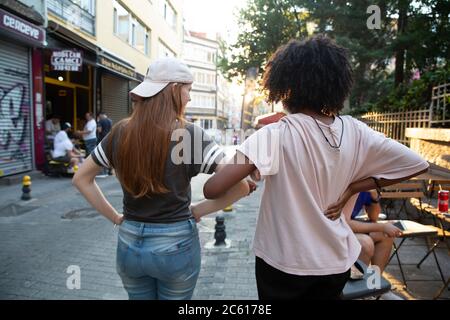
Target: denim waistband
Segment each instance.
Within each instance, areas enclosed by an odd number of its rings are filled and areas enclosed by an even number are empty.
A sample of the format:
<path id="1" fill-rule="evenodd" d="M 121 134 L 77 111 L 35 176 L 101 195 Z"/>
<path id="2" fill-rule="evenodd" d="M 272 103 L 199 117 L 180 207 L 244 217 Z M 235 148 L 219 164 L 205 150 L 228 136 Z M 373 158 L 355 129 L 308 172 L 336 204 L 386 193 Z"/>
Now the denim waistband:
<path id="1" fill-rule="evenodd" d="M 130 220 L 126 220 L 122 223 L 121 227 L 130 230 L 132 230 L 139 233 L 144 232 L 156 233 L 161 232 L 174 232 L 186 230 L 191 230 L 195 228 L 196 224 L 195 219 L 191 218 L 186 220 L 170 223 L 153 223 L 134 221 Z"/>

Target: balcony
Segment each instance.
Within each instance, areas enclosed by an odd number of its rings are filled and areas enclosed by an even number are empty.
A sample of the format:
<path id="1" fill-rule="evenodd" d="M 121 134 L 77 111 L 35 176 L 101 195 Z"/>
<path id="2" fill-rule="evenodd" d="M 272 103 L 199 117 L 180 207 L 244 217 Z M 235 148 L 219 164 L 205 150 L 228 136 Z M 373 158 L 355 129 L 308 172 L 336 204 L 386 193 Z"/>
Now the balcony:
<path id="1" fill-rule="evenodd" d="M 89 34 L 95 37 L 95 16 L 85 9 L 84 9 L 77 4 L 70 0 L 47 0 L 48 11 L 51 13 L 64 20 L 73 27 Z"/>

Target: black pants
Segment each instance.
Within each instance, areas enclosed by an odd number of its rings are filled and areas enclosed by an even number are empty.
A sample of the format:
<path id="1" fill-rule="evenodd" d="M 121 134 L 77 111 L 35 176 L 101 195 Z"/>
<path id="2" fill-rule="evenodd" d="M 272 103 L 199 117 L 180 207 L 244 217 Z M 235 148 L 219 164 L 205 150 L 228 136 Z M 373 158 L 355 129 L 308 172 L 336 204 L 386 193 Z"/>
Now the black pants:
<path id="1" fill-rule="evenodd" d="M 256 262 L 255 266 L 258 295 L 260 300 L 295 300 L 304 299 L 327 300 L 334 300 L 339 299 L 343 289 L 350 276 L 350 269 L 346 273 L 321 276 L 301 276 L 285 273 L 269 265 L 260 258 L 256 256 Z"/>

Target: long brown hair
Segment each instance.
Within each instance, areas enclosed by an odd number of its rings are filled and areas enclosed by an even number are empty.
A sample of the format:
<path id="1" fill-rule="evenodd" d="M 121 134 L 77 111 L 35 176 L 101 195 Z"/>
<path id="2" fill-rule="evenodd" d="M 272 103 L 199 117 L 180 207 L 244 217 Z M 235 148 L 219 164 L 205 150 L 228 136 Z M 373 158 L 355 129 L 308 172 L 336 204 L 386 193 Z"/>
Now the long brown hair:
<path id="1" fill-rule="evenodd" d="M 169 192 L 164 183 L 165 166 L 172 132 L 175 128 L 184 127 L 184 107 L 182 103 L 181 92 L 182 84 L 171 83 L 155 96 L 148 98 L 142 98 L 132 95 L 133 105 L 133 111 L 130 117 L 122 120 L 115 125 L 111 133 L 111 142 L 116 141 L 112 164 L 123 188 L 136 198 Z"/>

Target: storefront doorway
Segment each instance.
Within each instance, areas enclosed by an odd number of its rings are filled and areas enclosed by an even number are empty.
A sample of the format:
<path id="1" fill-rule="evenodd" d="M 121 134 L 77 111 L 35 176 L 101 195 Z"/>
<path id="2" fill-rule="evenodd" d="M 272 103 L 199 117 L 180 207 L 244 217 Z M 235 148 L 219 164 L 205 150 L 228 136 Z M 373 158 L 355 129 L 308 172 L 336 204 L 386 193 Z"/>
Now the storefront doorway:
<path id="1" fill-rule="evenodd" d="M 60 117 L 61 123 L 68 122 L 73 123 L 74 115 L 74 88 L 67 87 L 46 83 L 46 113 L 48 116 L 52 115 L 56 115 Z"/>
<path id="2" fill-rule="evenodd" d="M 93 111 L 93 79 L 93 67 L 84 63 L 80 71 L 59 71 L 51 70 L 50 63 L 51 49 L 46 52 L 44 71 L 45 70 L 46 109 L 46 115 L 57 115 L 61 117 L 61 122 L 70 122 L 75 131 L 83 129 L 85 122 L 85 113 Z"/>

